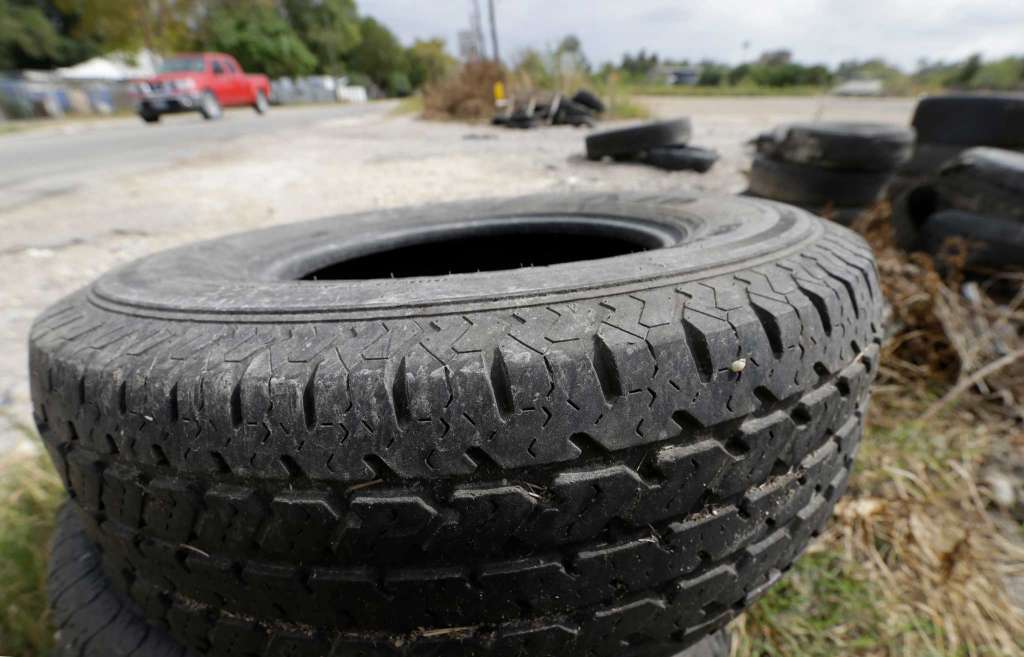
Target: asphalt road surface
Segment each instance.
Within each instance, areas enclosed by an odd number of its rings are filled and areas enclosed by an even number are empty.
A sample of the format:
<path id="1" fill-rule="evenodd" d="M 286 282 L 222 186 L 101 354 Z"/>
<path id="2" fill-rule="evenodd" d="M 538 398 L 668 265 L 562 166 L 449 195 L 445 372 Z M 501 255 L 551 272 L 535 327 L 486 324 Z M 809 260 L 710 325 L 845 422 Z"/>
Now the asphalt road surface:
<path id="1" fill-rule="evenodd" d="M 206 121 L 197 113 L 164 116 L 158 124 L 148 125 L 135 117 L 63 124 L 0 137 L 0 215 L 39 199 L 74 192 L 94 181 L 126 172 L 142 172 L 166 167 L 217 148 L 228 142 L 252 135 L 266 135 L 340 118 L 389 112 L 395 105 L 386 101 L 359 105 L 324 105 L 277 108 L 262 116 L 247 108 L 228 110 L 220 120 Z"/>

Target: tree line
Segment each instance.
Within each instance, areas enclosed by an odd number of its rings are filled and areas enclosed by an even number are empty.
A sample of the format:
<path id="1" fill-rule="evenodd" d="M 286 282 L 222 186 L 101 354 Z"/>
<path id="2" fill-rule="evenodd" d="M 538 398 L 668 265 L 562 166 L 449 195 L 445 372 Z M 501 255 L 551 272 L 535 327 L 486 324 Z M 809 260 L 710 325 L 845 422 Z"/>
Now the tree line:
<path id="1" fill-rule="evenodd" d="M 143 47 L 160 54 L 188 51 L 224 51 L 236 57 L 245 69 L 274 77 L 316 74 L 347 75 L 356 83 L 372 83 L 390 95 L 405 95 L 427 82 L 446 76 L 456 63 L 446 51 L 444 39 L 418 40 L 407 49 L 380 21 L 359 14 L 355 0 L 138 0 L 0 0 L 0 70 L 43 69 L 72 65 L 96 55 L 113 51 L 134 52 Z"/>
<path id="2" fill-rule="evenodd" d="M 822 64 L 806 64 L 795 61 L 790 50 L 767 51 L 756 59 L 735 66 L 712 60 L 697 61 L 662 59 L 655 53 L 640 51 L 623 55 L 621 63 L 604 65 L 597 74 L 603 78 L 614 74 L 628 82 L 641 83 L 655 81 L 661 74 L 676 68 L 692 69 L 695 77 L 694 83 L 699 86 L 738 86 L 783 87 L 803 85 L 822 86 L 855 79 L 880 79 L 891 94 L 938 88 L 972 90 L 1024 90 L 1024 56 L 1008 57 L 986 61 L 979 53 L 958 61 L 948 62 L 920 60 L 914 72 L 906 72 L 880 58 L 844 61 L 832 69 Z"/>

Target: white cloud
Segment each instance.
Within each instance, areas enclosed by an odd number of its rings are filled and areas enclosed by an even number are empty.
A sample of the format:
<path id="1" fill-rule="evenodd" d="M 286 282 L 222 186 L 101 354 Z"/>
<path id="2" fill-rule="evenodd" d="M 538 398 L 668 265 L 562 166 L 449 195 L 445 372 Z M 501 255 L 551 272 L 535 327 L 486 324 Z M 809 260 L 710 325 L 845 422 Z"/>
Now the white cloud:
<path id="1" fill-rule="evenodd" d="M 496 0 L 500 46 L 505 57 L 524 48 L 551 45 L 570 32 L 580 37 L 588 57 L 595 62 L 620 59 L 623 52 L 644 48 L 666 57 L 695 59 L 712 58 L 736 63 L 770 49 L 789 48 L 800 61 L 834 64 L 845 59 L 880 56 L 909 69 L 921 58 L 951 60 L 979 51 L 989 58 L 1024 52 L 1024 3 L 1017 0 L 894 0 L 879 2 L 840 0 L 699 0 L 684 3 L 677 0 L 633 0 L 629 2 L 574 0 Z M 382 20 L 407 43 L 418 37 L 443 36 L 454 50 L 456 33 L 468 24 L 470 0 L 358 0 L 361 11 Z M 487 0 L 480 0 L 486 31 Z"/>

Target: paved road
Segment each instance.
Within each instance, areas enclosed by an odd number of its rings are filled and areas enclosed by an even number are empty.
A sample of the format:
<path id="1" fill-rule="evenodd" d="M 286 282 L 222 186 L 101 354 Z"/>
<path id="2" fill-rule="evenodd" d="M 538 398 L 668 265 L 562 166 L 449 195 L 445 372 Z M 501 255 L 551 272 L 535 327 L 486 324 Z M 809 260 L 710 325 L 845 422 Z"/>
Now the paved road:
<path id="1" fill-rule="evenodd" d="M 323 105 L 304 107 L 274 108 L 266 115 L 260 116 L 248 109 L 229 110 L 219 121 L 205 121 L 198 114 L 166 115 L 158 125 L 148 125 L 134 118 L 72 123 L 0 137 L 0 215 L 41 198 L 68 193 L 99 179 L 127 171 L 137 172 L 165 167 L 181 160 L 220 148 L 228 142 L 251 135 L 265 135 L 339 118 L 389 112 L 394 103 L 382 102 L 362 105 Z"/>

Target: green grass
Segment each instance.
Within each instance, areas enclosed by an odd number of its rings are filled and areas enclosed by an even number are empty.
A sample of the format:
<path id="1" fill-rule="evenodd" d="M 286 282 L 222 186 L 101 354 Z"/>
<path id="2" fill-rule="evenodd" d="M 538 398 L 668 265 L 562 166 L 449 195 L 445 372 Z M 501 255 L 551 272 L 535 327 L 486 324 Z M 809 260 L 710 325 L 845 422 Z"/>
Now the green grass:
<path id="1" fill-rule="evenodd" d="M 876 586 L 856 564 L 844 559 L 841 554 L 828 551 L 804 555 L 787 575 L 757 604 L 749 610 L 744 621 L 748 631 L 740 633 L 740 655 L 753 657 L 772 656 L 830 657 L 882 652 L 891 639 L 882 607 L 876 604 L 879 596 Z"/>
<path id="2" fill-rule="evenodd" d="M 395 107 L 391 110 L 390 115 L 395 116 L 402 116 L 414 114 L 418 115 L 422 113 L 424 108 L 423 97 L 419 94 L 415 94 L 401 99 Z"/>
<path id="3" fill-rule="evenodd" d="M 0 654 L 21 657 L 46 657 L 52 644 L 52 633 L 45 590 L 49 542 L 57 509 L 64 498 L 63 488 L 45 453 L 12 455 L 0 461 Z"/>
<path id="4" fill-rule="evenodd" d="M 633 100 L 629 95 L 616 94 L 611 96 L 608 103 L 607 110 L 602 118 L 611 119 L 645 119 L 651 116 L 650 109 L 646 106 Z"/>

